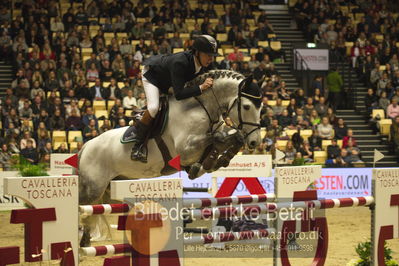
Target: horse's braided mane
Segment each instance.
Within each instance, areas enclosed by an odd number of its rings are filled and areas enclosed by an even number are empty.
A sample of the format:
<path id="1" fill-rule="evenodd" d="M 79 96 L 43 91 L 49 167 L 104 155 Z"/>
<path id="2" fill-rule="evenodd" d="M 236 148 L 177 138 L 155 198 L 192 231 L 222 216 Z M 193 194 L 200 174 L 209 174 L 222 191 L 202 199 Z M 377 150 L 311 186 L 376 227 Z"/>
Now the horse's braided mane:
<path id="1" fill-rule="evenodd" d="M 205 73 L 188 82 L 186 86 L 197 86 L 202 84 L 206 79 L 207 78 L 212 78 L 215 80 L 223 78 L 229 78 L 238 80 L 246 78 L 243 75 L 237 72 L 230 70 L 212 70 L 210 71 Z"/>

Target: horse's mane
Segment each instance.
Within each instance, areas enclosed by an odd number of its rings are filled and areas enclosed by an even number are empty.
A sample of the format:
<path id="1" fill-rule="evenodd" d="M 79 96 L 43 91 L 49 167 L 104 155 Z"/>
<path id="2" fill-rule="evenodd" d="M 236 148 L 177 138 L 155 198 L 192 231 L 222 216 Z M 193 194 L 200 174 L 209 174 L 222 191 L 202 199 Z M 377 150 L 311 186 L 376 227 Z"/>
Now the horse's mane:
<path id="1" fill-rule="evenodd" d="M 204 73 L 192 80 L 187 83 L 186 86 L 196 86 L 200 85 L 204 82 L 206 78 L 212 78 L 215 80 L 225 78 L 235 79 L 238 80 L 246 78 L 241 74 L 235 71 L 229 70 L 211 70 L 211 71 Z"/>

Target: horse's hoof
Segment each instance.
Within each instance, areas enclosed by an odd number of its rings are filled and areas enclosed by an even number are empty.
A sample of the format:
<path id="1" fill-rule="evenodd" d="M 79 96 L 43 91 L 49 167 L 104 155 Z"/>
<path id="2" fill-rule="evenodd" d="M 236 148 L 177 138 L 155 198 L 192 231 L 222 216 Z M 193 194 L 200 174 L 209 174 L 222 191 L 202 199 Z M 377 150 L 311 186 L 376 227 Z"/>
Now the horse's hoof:
<path id="1" fill-rule="evenodd" d="M 193 180 L 197 178 L 198 178 L 198 174 L 201 168 L 201 164 L 199 163 L 193 163 L 195 164 L 191 165 L 189 173 L 189 179 Z"/>

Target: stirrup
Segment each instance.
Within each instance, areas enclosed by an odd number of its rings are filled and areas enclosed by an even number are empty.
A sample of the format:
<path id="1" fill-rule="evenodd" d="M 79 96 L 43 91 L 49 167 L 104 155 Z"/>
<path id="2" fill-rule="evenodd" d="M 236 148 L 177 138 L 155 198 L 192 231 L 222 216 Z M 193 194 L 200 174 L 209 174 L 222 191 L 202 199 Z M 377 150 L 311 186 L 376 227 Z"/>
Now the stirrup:
<path id="1" fill-rule="evenodd" d="M 131 160 L 135 161 L 139 161 L 143 163 L 147 163 L 147 159 L 148 151 L 146 146 L 142 143 L 137 143 L 133 146 L 131 154 Z"/>

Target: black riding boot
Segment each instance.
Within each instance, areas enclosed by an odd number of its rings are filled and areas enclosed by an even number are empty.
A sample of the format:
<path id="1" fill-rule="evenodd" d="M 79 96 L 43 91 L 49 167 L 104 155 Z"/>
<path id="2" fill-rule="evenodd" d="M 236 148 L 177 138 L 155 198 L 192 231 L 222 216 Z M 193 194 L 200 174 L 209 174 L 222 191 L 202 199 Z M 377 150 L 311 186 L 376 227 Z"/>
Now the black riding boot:
<path id="1" fill-rule="evenodd" d="M 135 130 L 133 130 L 132 135 L 132 137 L 131 137 L 134 142 L 131 153 L 131 159 L 135 161 L 140 161 L 144 163 L 148 162 L 147 161 L 147 147 L 145 147 L 145 140 L 152 123 L 153 119 L 150 115 L 148 111 L 145 111 L 145 112 L 141 120 L 137 122 L 135 126 Z"/>

